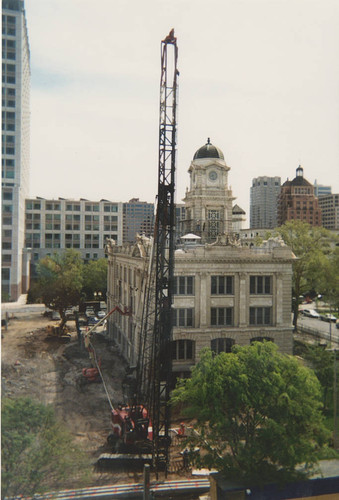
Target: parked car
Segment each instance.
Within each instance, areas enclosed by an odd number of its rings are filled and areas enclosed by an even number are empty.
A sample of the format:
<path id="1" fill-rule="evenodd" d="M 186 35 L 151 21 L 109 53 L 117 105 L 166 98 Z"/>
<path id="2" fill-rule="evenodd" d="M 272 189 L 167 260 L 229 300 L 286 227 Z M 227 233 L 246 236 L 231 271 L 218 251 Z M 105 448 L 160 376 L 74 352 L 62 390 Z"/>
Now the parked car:
<path id="1" fill-rule="evenodd" d="M 320 317 L 319 313 L 318 313 L 313 309 L 303 309 L 302 312 L 305 317 L 318 318 Z"/>
<path id="2" fill-rule="evenodd" d="M 339 330 L 339 322 L 336 322 L 336 328 L 338 328 Z"/>
<path id="3" fill-rule="evenodd" d="M 67 319 L 74 319 L 74 312 L 72 308 L 69 308 L 65 310 L 65 315 Z"/>
<path id="4" fill-rule="evenodd" d="M 95 316 L 90 316 L 88 320 L 88 325 L 93 326 L 98 323 L 99 319 Z"/>
<path id="5" fill-rule="evenodd" d="M 57 321 L 61 319 L 60 315 L 58 311 L 53 311 L 51 317 L 52 320 Z"/>
<path id="6" fill-rule="evenodd" d="M 100 320 L 101 319 L 105 317 L 106 313 L 106 312 L 100 310 L 99 312 L 98 310 L 97 316 Z"/>
<path id="7" fill-rule="evenodd" d="M 95 316 L 95 312 L 94 308 L 90 306 L 91 307 L 87 307 L 86 310 L 86 316 Z"/>
<path id="8" fill-rule="evenodd" d="M 329 322 L 333 322 L 336 323 L 337 319 L 334 315 L 328 314 L 323 314 L 325 315 L 321 315 L 320 318 L 323 321 Z"/>

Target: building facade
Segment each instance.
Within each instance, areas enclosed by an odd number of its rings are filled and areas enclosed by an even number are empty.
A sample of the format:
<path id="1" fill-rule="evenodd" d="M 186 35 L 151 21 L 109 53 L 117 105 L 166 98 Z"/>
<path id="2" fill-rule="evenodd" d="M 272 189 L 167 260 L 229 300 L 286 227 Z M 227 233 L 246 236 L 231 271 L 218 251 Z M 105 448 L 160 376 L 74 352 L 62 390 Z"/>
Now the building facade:
<path id="1" fill-rule="evenodd" d="M 326 229 L 333 230 L 339 230 L 339 194 L 331 194 L 320 196 L 318 200 L 319 204 L 322 214 L 322 224 Z"/>
<path id="2" fill-rule="evenodd" d="M 29 279 L 29 255 L 24 250 L 25 224 L 25 200 L 28 196 L 29 182 L 30 128 L 30 57 L 28 35 L 23 0 L 3 0 L 2 5 L 2 300 L 16 300 L 21 294 L 27 291 Z"/>
<path id="3" fill-rule="evenodd" d="M 230 169 L 225 162 L 223 152 L 217 147 L 212 144 L 208 138 L 207 143 L 196 151 L 188 171 L 190 178 L 190 187 L 186 190 L 186 194 L 183 200 L 185 204 L 185 215 L 186 219 L 182 222 L 182 227 L 183 233 L 193 233 L 201 237 L 202 242 L 214 242 L 219 234 L 232 232 L 232 211 L 233 199 L 232 192 L 228 185 L 228 173 Z"/>
<path id="4" fill-rule="evenodd" d="M 281 187 L 281 177 L 274 177 L 262 176 L 253 179 L 251 188 L 250 189 L 250 228 L 262 228 L 271 229 L 277 227 L 277 202 Z"/>
<path id="5" fill-rule="evenodd" d="M 329 195 L 332 194 L 332 188 L 331 186 L 321 185 L 317 183 L 317 180 L 315 180 L 314 183 L 314 195 L 319 198 L 321 196 Z"/>
<path id="6" fill-rule="evenodd" d="M 121 245 L 123 241 L 123 202 L 116 203 L 108 200 L 92 201 L 84 199 L 77 200 L 60 198 L 56 199 L 33 198 L 26 200 L 25 229 L 25 247 L 31 251 L 33 263 L 38 260 L 61 250 L 72 248 L 78 250 L 85 261 L 105 257 L 104 249 L 106 240 L 110 239 Z"/>
<path id="7" fill-rule="evenodd" d="M 132 198 L 129 202 L 123 203 L 123 214 L 124 218 L 123 225 L 123 242 L 134 242 L 137 234 L 143 234 L 148 237 L 153 234 L 154 220 L 154 204 L 140 201 L 139 198 Z"/>
<path id="8" fill-rule="evenodd" d="M 246 213 L 239 205 L 235 204 L 232 209 L 232 229 L 234 233 L 239 234 L 243 229 L 244 224 L 246 221 Z"/>
<path id="9" fill-rule="evenodd" d="M 318 204 L 318 199 L 314 194 L 314 186 L 305 179 L 303 175 L 303 168 L 299 165 L 296 171 L 296 177 L 291 181 L 287 180 L 282 186 L 278 200 L 278 226 L 283 225 L 286 221 L 295 220 L 300 220 L 313 226 L 322 226 L 322 219 L 321 210 Z"/>
<path id="10" fill-rule="evenodd" d="M 172 350 L 173 370 L 178 374 L 187 374 L 198 360 L 201 349 L 208 347 L 217 352 L 229 352 L 234 344 L 246 345 L 256 340 L 269 339 L 276 342 L 282 352 L 292 353 L 291 301 L 293 253 L 280 239 L 271 238 L 260 247 L 244 247 L 233 232 L 228 216 L 228 209 L 232 215 L 232 193 L 228 190 L 226 174 L 230 168 L 225 168 L 222 152 L 217 148 L 211 151 L 209 142 L 197 152 L 189 170 L 191 185 L 185 199 L 190 215 L 185 220 L 187 229 L 191 233 L 180 239 L 182 243 L 177 245 L 175 252 Z M 136 363 L 140 345 L 144 338 L 145 306 L 152 281 L 150 258 L 152 254 L 152 239 L 140 237 L 133 243 L 120 246 L 109 240 L 106 251 L 108 256 L 108 289 L 107 298 L 109 310 L 117 306 L 122 310 L 126 310 L 130 313 L 124 316 L 116 312 L 109 318 L 108 327 L 110 338 L 116 343 L 131 366 Z M 209 218 L 208 210 L 219 211 L 220 218 Z M 225 191 L 229 198 L 225 201 Z M 192 234 L 193 228 L 198 230 Z M 213 223 L 219 221 L 219 226 Z"/>

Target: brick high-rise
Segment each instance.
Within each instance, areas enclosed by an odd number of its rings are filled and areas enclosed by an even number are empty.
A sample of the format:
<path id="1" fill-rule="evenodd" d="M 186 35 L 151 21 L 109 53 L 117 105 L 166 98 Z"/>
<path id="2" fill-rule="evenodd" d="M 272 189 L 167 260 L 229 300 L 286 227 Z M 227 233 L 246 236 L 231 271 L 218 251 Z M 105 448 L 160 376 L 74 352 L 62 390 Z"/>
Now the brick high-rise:
<path id="1" fill-rule="evenodd" d="M 287 180 L 281 187 L 280 194 L 278 198 L 278 210 L 277 214 L 278 222 L 278 226 L 283 225 L 286 221 L 293 220 L 300 220 L 314 226 L 322 226 L 322 220 L 321 209 L 319 208 L 318 201 L 314 194 L 314 186 L 303 177 L 303 169 L 300 165 L 296 170 L 296 177 L 291 181 Z"/>

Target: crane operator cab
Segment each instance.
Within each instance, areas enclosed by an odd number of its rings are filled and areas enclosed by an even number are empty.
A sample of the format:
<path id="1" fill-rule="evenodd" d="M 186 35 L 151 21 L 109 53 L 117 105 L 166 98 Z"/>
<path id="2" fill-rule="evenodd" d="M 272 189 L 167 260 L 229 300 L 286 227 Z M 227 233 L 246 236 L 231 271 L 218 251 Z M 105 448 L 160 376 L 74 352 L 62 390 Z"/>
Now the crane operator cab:
<path id="1" fill-rule="evenodd" d="M 129 406 L 127 405 L 119 405 L 118 407 L 112 410 L 111 419 L 112 417 L 112 431 L 108 437 L 108 443 L 118 452 L 137 451 L 142 452 L 151 448 L 153 436 L 148 410 L 142 405 Z"/>

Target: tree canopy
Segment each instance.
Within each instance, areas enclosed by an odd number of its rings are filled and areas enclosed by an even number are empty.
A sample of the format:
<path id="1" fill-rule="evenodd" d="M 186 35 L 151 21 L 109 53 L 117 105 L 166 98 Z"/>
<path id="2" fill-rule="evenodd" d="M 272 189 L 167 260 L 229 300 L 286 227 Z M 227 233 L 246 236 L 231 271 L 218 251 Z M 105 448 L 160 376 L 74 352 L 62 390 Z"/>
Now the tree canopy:
<path id="1" fill-rule="evenodd" d="M 28 398 L 20 398 L 14 399 L 2 398 L 2 426 L 1 433 L 2 439 L 1 484 L 2 498 L 19 495 L 31 495 L 53 489 L 59 489 L 63 487 L 67 478 L 73 478 L 73 485 L 76 477 L 84 477 L 89 468 L 82 451 L 72 444 L 71 436 L 67 433 L 57 421 L 52 408 L 47 407 Z"/>
<path id="2" fill-rule="evenodd" d="M 195 419 L 194 428 L 198 431 L 186 439 L 190 448 L 199 447 L 200 455 L 193 454 L 193 459 L 198 465 L 216 469 L 223 472 L 225 476 L 241 478 L 254 482 L 283 478 L 287 479 L 296 477 L 296 466 L 304 462 L 311 464 L 316 463 L 318 453 L 322 446 L 330 438 L 323 422 L 320 384 L 313 372 L 304 366 L 295 358 L 280 354 L 274 344 L 269 342 L 257 342 L 250 346 L 234 347 L 232 353 L 222 353 L 216 356 L 209 350 L 203 351 L 200 361 L 192 370 L 192 377 L 179 382 L 172 396 L 172 404 L 177 405 L 181 404 L 185 415 Z"/>
<path id="3" fill-rule="evenodd" d="M 334 379 L 334 356 L 338 356 L 335 351 L 327 350 L 325 346 L 306 343 L 299 341 L 294 341 L 294 352 L 303 358 L 307 364 L 312 368 L 320 383 L 322 388 L 324 412 L 328 414 L 330 409 L 333 414 L 333 392 L 335 389 L 333 385 Z"/>
<path id="4" fill-rule="evenodd" d="M 324 272 L 329 266 L 331 261 L 329 257 L 332 253 L 331 241 L 334 241 L 335 237 L 331 232 L 321 227 L 313 227 L 306 223 L 299 220 L 294 220 L 287 222 L 276 230 L 280 235 L 286 244 L 290 247 L 297 258 L 293 264 L 293 323 L 296 330 L 297 326 L 298 316 L 298 311 L 301 295 L 311 290 L 319 290 L 324 284 Z"/>
<path id="5" fill-rule="evenodd" d="M 80 301 L 83 282 L 82 270 L 83 265 L 80 253 L 74 250 L 70 249 L 60 254 L 56 254 L 41 259 L 37 267 L 38 277 L 38 285 L 43 302 L 48 307 L 54 310 L 58 310 L 62 318 L 64 318 L 64 313 L 67 308 L 71 306 L 78 305 Z"/>
<path id="6" fill-rule="evenodd" d="M 104 258 L 101 259 L 95 260 L 90 261 L 83 266 L 83 291 L 88 299 L 91 299 L 97 294 L 103 298 L 101 299 L 105 301 L 107 289 L 107 260 Z"/>

